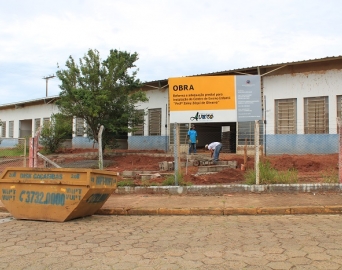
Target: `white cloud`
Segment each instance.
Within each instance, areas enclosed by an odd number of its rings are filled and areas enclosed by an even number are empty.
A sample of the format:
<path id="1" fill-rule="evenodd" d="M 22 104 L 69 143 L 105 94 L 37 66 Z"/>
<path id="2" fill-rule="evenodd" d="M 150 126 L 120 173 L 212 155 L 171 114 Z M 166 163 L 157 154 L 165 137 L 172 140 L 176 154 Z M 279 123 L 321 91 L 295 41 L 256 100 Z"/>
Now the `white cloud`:
<path id="1" fill-rule="evenodd" d="M 15 0 L 0 2 L 0 104 L 31 98 L 45 97 L 45 82 L 41 77 L 56 73 L 58 63 L 61 69 L 70 54 L 76 59 L 81 58 L 90 48 L 99 50 L 104 59 L 111 48 L 139 53 L 137 65 L 140 70 L 138 74 L 142 80 L 156 80 L 171 77 L 205 73 L 251 66 L 294 61 L 331 56 L 341 55 L 342 37 L 339 30 L 342 20 L 340 13 L 342 2 L 335 0 L 323 2 L 319 0 L 284 1 L 262 0 L 244 0 L 240 1 L 226 0 L 100 0 L 61 0 L 57 2 L 49 0 Z M 58 79 L 51 79 L 49 83 L 49 95 L 59 94 Z"/>

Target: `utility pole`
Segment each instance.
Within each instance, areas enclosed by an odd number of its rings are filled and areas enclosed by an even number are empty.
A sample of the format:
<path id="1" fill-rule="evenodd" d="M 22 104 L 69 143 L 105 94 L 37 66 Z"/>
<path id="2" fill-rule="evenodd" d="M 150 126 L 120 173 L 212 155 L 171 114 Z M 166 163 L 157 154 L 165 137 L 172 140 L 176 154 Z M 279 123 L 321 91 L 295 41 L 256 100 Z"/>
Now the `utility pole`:
<path id="1" fill-rule="evenodd" d="M 57 76 L 54 75 L 50 75 L 42 78 L 46 80 L 46 97 L 48 97 L 48 80 L 53 78 Z"/>

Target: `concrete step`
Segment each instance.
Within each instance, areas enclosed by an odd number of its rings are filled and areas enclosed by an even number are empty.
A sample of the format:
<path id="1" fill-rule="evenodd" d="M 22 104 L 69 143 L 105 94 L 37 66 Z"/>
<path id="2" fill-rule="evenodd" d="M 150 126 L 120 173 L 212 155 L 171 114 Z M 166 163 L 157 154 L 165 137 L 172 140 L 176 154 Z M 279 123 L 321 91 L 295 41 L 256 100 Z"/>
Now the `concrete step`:
<path id="1" fill-rule="evenodd" d="M 201 166 L 198 167 L 198 173 L 199 173 L 218 172 L 226 169 L 231 168 L 236 169 L 237 167 L 237 162 L 235 161 L 219 161 L 217 165 Z"/>
<path id="2" fill-rule="evenodd" d="M 124 178 L 140 178 L 143 180 L 147 180 L 163 176 L 173 175 L 173 172 L 170 172 L 164 173 L 156 171 L 123 171 L 120 175 Z"/>
<path id="3" fill-rule="evenodd" d="M 142 174 L 154 174 L 159 172 L 151 171 L 123 171 L 121 174 L 122 177 L 125 178 L 134 178 Z"/>
<path id="4" fill-rule="evenodd" d="M 171 175 L 173 175 L 173 173 L 154 173 L 152 174 L 139 174 L 139 175 L 142 181 L 143 180 L 148 180 L 161 177 L 165 177 Z"/>
<path id="5" fill-rule="evenodd" d="M 195 154 L 189 154 L 191 155 L 187 155 L 186 157 L 188 161 L 199 160 L 211 160 L 212 158 L 210 157 L 210 153 L 209 155 Z"/>

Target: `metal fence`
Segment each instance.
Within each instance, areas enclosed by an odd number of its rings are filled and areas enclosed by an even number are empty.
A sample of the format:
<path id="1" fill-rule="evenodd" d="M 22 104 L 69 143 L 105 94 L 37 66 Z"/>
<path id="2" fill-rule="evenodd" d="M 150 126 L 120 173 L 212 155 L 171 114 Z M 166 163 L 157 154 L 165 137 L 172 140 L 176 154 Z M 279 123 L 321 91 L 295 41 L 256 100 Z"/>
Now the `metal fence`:
<path id="1" fill-rule="evenodd" d="M 339 172 L 341 175 L 341 133 L 338 128 L 330 128 L 326 134 L 317 133 L 305 134 L 269 134 L 264 134 L 265 125 L 259 120 L 259 143 L 260 145 L 258 149 L 260 156 L 269 157 L 283 155 L 318 155 L 335 154 L 338 159 L 335 164 L 339 163 Z M 225 158 L 226 155 L 237 155 L 237 158 L 255 158 L 255 126 L 246 123 L 243 127 L 237 127 L 236 131 L 232 130 L 229 136 L 222 131 L 221 127 L 215 127 L 211 128 L 207 126 L 206 129 L 197 128 L 199 142 L 197 145 L 197 152 L 201 154 L 209 154 L 204 145 L 213 141 L 222 141 L 223 147 L 220 158 Z M 64 168 L 78 167 L 99 168 L 108 166 L 107 160 L 99 157 L 98 144 L 88 145 L 79 145 L 76 147 L 71 143 L 63 145 L 59 152 L 55 154 L 46 155 L 47 160 L 39 156 L 37 166 L 39 167 L 54 166 L 53 162 Z M 7 167 L 24 167 L 29 165 L 28 158 L 28 142 L 23 138 L 0 138 L 0 174 Z M 173 154 L 174 148 L 174 134 L 170 136 L 128 136 L 127 145 L 123 144 L 113 151 L 132 152 L 140 152 L 146 150 L 158 151 L 160 153 L 166 153 Z M 179 154 L 188 154 L 189 149 L 189 145 L 187 141 L 187 131 L 189 127 L 184 125 L 179 125 Z M 297 133 L 305 129 L 302 125 L 297 128 Z M 236 145 L 227 147 L 226 145 L 234 141 Z M 133 145 L 140 146 L 136 149 L 130 147 L 133 140 Z M 231 142 L 226 142 L 223 138 L 228 138 Z M 269 124 L 267 129 L 270 133 L 271 128 Z M 103 152 L 106 155 L 108 151 Z"/>
<path id="2" fill-rule="evenodd" d="M 24 167 L 28 166 L 28 144 L 26 139 L 24 138 L 0 138 L 0 173 L 7 167 Z"/>
<path id="3" fill-rule="evenodd" d="M 336 127 L 330 128 L 328 133 L 304 133 L 304 126 L 299 126 L 297 134 L 291 133 L 275 133 L 272 127 L 268 124 L 266 135 L 265 130 L 265 125 L 259 121 L 259 143 L 261 147 L 262 154 L 267 155 L 283 155 L 281 154 L 298 155 L 312 154 L 316 155 L 329 154 L 334 154 L 338 153 L 338 142 L 339 134 Z M 254 154 L 255 135 L 254 124 L 248 123 L 243 124 L 238 123 L 239 127 L 237 129 L 223 130 L 221 126 L 200 126 L 196 129 L 198 136 L 198 142 L 196 146 L 199 151 L 204 150 L 206 144 L 217 141 L 223 143 L 222 153 L 243 154 L 246 147 L 249 154 Z M 172 152 L 174 144 L 173 134 L 165 136 L 129 136 L 127 140 L 127 150 L 159 150 L 167 152 Z M 187 134 L 190 127 L 180 123 L 180 149 L 182 153 L 188 152 L 189 146 Z"/>

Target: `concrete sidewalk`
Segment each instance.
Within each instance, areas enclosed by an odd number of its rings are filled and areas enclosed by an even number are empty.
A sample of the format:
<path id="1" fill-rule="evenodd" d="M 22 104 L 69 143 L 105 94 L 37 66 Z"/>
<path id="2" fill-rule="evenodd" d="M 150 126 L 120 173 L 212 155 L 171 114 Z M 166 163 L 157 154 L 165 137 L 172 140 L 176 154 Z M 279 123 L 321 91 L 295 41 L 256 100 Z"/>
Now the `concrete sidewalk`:
<path id="1" fill-rule="evenodd" d="M 162 195 L 140 194 L 113 194 L 96 214 L 109 215 L 246 215 L 299 214 L 342 214 L 342 193 L 299 193 L 295 194 L 281 193 L 258 194 L 256 193 L 233 193 L 217 196 L 205 196 L 201 195 L 197 196 L 189 195 Z"/>
<path id="2" fill-rule="evenodd" d="M 214 196 L 196 195 L 165 195 L 143 194 L 113 194 L 96 214 L 101 215 L 278 215 L 301 214 L 342 214 L 342 192 L 322 192 L 320 193 L 241 193 L 234 193 Z M 0 201 L 0 212 L 7 212 L 7 210 Z"/>

